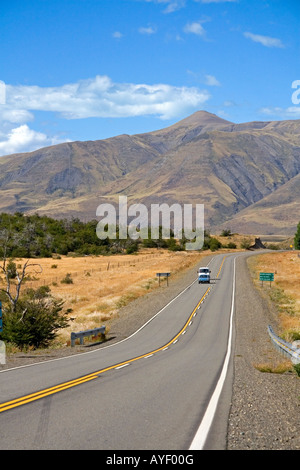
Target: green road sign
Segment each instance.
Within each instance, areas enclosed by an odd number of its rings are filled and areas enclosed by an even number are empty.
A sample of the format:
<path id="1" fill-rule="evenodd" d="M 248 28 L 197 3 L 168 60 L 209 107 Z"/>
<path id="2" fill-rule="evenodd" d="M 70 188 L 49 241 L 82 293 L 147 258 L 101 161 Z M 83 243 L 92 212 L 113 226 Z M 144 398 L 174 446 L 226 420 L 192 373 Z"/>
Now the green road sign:
<path id="1" fill-rule="evenodd" d="M 260 273 L 260 281 L 274 281 L 274 273 Z"/>

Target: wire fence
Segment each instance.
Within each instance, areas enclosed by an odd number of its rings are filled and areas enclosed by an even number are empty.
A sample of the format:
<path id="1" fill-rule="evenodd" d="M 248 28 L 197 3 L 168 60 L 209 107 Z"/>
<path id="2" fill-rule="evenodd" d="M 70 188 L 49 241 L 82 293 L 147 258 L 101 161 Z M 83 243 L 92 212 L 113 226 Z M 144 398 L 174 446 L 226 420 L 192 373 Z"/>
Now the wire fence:
<path id="1" fill-rule="evenodd" d="M 54 272 L 55 269 L 62 270 L 59 265 L 60 259 L 51 259 L 52 264 L 47 266 L 47 272 L 37 273 L 33 271 L 29 271 L 24 279 L 23 287 L 34 288 L 44 285 L 54 285 L 62 282 L 65 278 L 68 270 L 69 275 L 69 279 L 75 278 L 79 276 L 83 276 L 87 277 L 102 273 L 103 274 L 126 267 L 133 267 L 137 269 L 142 266 L 145 262 L 159 260 L 161 257 L 160 253 L 151 253 L 153 254 L 138 255 L 133 255 L 129 258 L 131 259 L 117 260 L 108 259 L 110 260 L 97 259 L 97 264 L 92 266 L 82 266 L 82 269 L 77 270 L 75 266 L 69 265 L 67 270 L 63 267 L 63 272 L 53 276 L 49 275 L 49 271 L 51 268 Z M 6 287 L 6 282 L 4 276 L 0 276 L 0 287 Z M 15 280 L 11 278 L 10 282 L 12 287 L 17 284 Z M 35 259 L 34 262 L 39 263 L 39 259 Z M 86 257 L 87 264 L 90 258 Z M 18 268 L 18 261 L 15 262 Z M 73 260 L 70 257 L 68 261 Z M 73 283 L 71 279 L 69 283 Z"/>

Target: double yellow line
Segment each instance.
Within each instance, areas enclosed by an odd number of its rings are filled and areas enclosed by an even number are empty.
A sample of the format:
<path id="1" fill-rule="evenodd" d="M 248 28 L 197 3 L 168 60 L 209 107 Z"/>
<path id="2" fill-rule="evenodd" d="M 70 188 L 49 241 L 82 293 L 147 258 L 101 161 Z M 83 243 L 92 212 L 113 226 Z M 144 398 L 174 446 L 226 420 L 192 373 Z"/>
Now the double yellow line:
<path id="1" fill-rule="evenodd" d="M 98 377 L 94 374 L 91 374 L 72 381 L 66 382 L 56 386 L 39 391 L 10 401 L 0 404 L 0 413 L 8 410 L 31 402 L 59 392 L 75 386 L 91 380 Z"/>
<path id="2" fill-rule="evenodd" d="M 133 362 L 166 349 L 178 339 L 180 335 L 184 332 L 189 325 L 192 318 L 211 288 L 209 287 L 205 292 L 190 315 L 184 326 L 175 337 L 163 346 L 145 354 L 136 357 L 100 370 L 71 381 L 66 382 L 22 397 L 0 404 L 0 413 L 29 403 L 37 400 L 82 384 L 97 378 L 102 374 L 107 371 L 127 365 Z M 217 276 L 218 277 L 223 265 L 224 259 L 223 260 Z"/>

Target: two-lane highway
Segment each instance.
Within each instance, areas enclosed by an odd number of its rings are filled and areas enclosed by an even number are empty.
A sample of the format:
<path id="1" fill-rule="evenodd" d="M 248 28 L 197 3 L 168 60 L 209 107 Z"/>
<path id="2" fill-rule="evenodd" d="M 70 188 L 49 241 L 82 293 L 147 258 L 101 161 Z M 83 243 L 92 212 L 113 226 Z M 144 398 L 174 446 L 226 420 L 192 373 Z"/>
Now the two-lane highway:
<path id="1" fill-rule="evenodd" d="M 235 257 L 240 255 L 216 255 L 211 260 L 212 281 L 210 285 L 199 285 L 195 276 L 195 281 L 170 302 L 142 328 L 129 338 L 119 343 L 92 352 L 21 368 L 2 371 L 0 375 L 0 449 L 174 449 L 225 448 L 226 430 L 231 388 L 231 366 L 230 355 L 233 336 L 232 321 L 234 310 Z"/>

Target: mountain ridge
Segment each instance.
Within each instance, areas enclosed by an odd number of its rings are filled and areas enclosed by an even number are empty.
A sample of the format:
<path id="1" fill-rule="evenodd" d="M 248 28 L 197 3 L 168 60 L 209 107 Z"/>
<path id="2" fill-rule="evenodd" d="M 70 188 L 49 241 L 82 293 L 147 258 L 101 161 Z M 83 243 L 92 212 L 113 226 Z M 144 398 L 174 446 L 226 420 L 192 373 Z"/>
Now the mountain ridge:
<path id="1" fill-rule="evenodd" d="M 236 124 L 204 111 L 199 111 L 171 126 L 147 133 L 131 135 L 126 134 L 101 140 L 68 142 L 26 153 L 0 157 L 0 212 L 45 213 L 54 217 L 78 217 L 85 220 L 96 217 L 96 209 L 101 202 L 117 202 L 119 195 L 127 195 L 129 203 L 141 202 L 147 205 L 158 202 L 204 204 L 206 227 L 215 231 L 225 226 L 238 227 L 240 232 L 247 233 L 257 232 L 254 227 L 260 228 L 259 233 L 280 233 L 293 234 L 299 220 L 298 185 L 300 170 L 300 121 L 258 121 Z M 291 188 L 292 194 L 281 203 L 286 186 Z M 263 228 L 260 223 L 262 212 L 267 217 Z"/>

